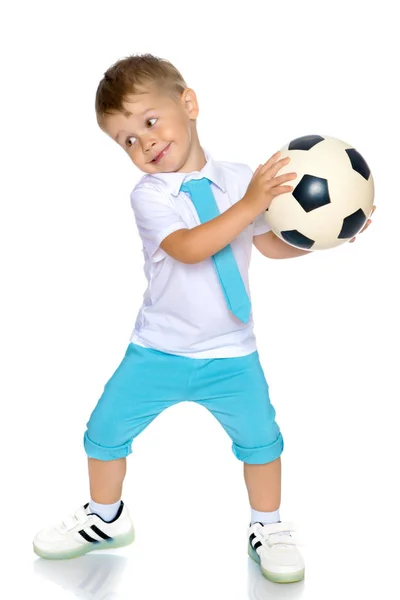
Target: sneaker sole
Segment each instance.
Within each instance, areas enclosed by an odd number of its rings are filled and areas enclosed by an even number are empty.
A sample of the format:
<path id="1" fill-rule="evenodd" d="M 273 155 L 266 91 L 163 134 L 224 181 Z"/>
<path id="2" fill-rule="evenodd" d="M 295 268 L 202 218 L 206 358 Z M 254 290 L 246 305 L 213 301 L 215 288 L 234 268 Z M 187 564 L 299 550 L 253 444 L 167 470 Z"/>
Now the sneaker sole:
<path id="1" fill-rule="evenodd" d="M 304 579 L 305 569 L 298 571 L 290 573 L 275 573 L 267 570 L 262 567 L 259 555 L 257 553 L 249 543 L 248 548 L 248 553 L 249 557 L 257 563 L 260 567 L 260 569 L 264 577 L 270 581 L 276 583 L 292 583 L 300 581 Z"/>
<path id="2" fill-rule="evenodd" d="M 42 558 L 47 559 L 59 560 L 76 558 L 90 552 L 98 550 L 107 550 L 126 546 L 131 544 L 136 539 L 133 527 L 128 533 L 109 540 L 85 545 L 80 548 L 61 553 L 49 553 L 42 550 L 33 544 L 33 548 L 35 553 Z"/>

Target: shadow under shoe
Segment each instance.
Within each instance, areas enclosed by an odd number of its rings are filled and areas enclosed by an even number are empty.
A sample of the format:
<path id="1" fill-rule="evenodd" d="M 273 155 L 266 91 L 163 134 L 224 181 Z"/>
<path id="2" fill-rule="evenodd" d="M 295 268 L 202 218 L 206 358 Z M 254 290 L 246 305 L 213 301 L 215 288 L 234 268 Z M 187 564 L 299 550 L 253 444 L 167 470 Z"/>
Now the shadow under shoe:
<path id="1" fill-rule="evenodd" d="M 128 563 L 127 557 L 111 554 L 91 554 L 80 557 L 73 561 L 69 560 L 50 561 L 39 559 L 34 562 L 34 573 L 85 600 L 118 600 L 120 597 L 117 592 L 118 587 Z"/>

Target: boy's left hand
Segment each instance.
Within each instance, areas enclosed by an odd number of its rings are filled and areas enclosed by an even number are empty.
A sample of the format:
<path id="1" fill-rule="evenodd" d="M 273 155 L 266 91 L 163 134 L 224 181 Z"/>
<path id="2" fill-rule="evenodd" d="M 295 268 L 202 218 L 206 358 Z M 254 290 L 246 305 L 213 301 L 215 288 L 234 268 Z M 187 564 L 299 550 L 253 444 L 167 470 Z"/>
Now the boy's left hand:
<path id="1" fill-rule="evenodd" d="M 358 235 L 363 232 L 368 228 L 372 221 L 371 218 L 376 208 L 375 204 L 372 208 L 371 212 L 367 221 L 363 228 L 360 231 Z M 349 242 L 349 243 L 353 243 L 356 239 L 356 237 L 353 237 Z"/>

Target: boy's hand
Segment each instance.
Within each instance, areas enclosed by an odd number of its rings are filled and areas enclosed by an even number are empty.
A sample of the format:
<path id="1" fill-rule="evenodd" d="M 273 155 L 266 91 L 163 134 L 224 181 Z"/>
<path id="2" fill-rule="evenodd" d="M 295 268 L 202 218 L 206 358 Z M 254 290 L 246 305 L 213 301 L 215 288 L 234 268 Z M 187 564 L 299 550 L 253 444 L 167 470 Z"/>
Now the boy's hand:
<path id="1" fill-rule="evenodd" d="M 357 235 L 358 235 L 363 232 L 368 228 L 372 221 L 371 219 L 372 215 L 376 209 L 376 208 L 375 204 L 372 208 L 371 212 L 367 221 L 363 228 L 360 231 Z M 353 237 L 349 242 L 349 243 L 353 243 L 356 239 L 356 237 Z"/>
<path id="2" fill-rule="evenodd" d="M 291 161 L 289 157 L 279 160 L 280 152 L 277 152 L 264 164 L 259 165 L 252 177 L 243 200 L 248 203 L 254 208 L 258 205 L 260 213 L 267 210 L 274 198 L 278 195 L 292 191 L 294 187 L 287 185 L 281 185 L 297 177 L 297 173 L 286 173 L 280 176 L 276 176 L 280 169 L 288 164 Z"/>

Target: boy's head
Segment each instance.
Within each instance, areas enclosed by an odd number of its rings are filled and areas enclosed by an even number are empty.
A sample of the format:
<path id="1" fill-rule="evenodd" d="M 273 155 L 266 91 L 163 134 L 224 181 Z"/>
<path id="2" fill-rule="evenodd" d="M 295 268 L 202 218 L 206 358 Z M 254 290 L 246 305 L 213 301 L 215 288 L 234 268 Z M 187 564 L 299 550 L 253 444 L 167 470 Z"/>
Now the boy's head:
<path id="1" fill-rule="evenodd" d="M 101 129 L 121 146 L 140 170 L 147 173 L 168 172 L 189 172 L 201 169 L 205 163 L 205 158 L 198 139 L 196 121 L 199 110 L 195 92 L 187 86 L 181 74 L 169 61 L 148 54 L 131 56 L 117 62 L 106 71 L 97 89 L 95 102 L 96 118 Z"/>

